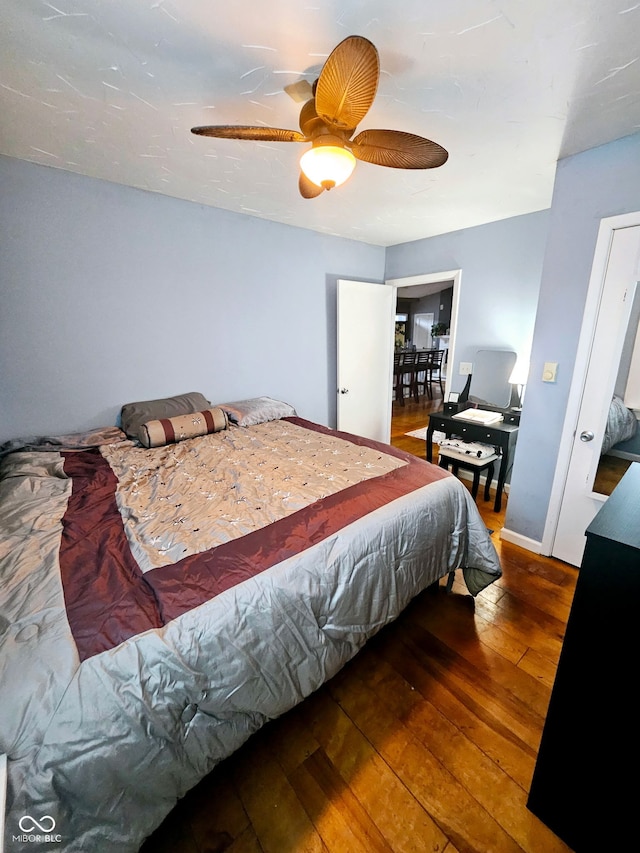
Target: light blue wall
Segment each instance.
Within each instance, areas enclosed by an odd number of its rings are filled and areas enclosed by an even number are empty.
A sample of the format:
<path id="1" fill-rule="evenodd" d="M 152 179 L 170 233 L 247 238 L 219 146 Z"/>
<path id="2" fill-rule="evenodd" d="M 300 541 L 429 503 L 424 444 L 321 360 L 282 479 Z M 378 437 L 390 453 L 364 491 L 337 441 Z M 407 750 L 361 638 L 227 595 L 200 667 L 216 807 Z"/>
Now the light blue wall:
<path id="1" fill-rule="evenodd" d="M 537 541 L 542 539 L 563 426 L 598 231 L 601 219 L 640 210 L 640 133 L 562 160 L 558 163 L 549 226 L 549 235 L 541 283 L 539 308 L 535 328 L 530 371 L 505 523 L 506 528 Z M 543 364 L 548 361 L 559 363 L 557 383 L 550 384 L 541 382 Z"/>
<path id="2" fill-rule="evenodd" d="M 526 348 L 530 339 L 540 290 L 530 372 L 505 526 L 538 542 L 542 538 L 598 229 L 601 218 L 640 209 L 640 134 L 560 161 L 551 210 L 384 249 L 214 209 L 0 157 L 0 440 L 25 434 L 70 431 L 114 422 L 122 402 L 198 389 L 214 401 L 266 393 L 293 402 L 303 416 L 332 426 L 335 422 L 335 281 L 340 277 L 379 280 L 461 268 L 463 272 L 458 331 L 462 345 L 455 360 L 472 361 L 478 347 Z M 544 360 L 560 364 L 557 384 L 548 386 L 539 380 Z"/>
<path id="3" fill-rule="evenodd" d="M 483 348 L 501 348 L 528 353 L 532 339 L 550 211 L 543 211 L 387 248 L 386 278 L 391 279 L 458 269 L 462 269 L 460 303 L 456 329 L 457 347 L 450 390 L 461 391 L 466 378 L 459 375 L 458 366 L 460 361 L 473 362 L 477 350 Z"/>
<path id="4" fill-rule="evenodd" d="M 213 402 L 265 394 L 292 402 L 302 416 L 324 424 L 335 425 L 335 294 L 337 277 L 383 280 L 385 249 L 186 202 L 0 156 L 0 441 L 16 436 L 73 431 L 115 422 L 122 403 L 198 389 Z"/>

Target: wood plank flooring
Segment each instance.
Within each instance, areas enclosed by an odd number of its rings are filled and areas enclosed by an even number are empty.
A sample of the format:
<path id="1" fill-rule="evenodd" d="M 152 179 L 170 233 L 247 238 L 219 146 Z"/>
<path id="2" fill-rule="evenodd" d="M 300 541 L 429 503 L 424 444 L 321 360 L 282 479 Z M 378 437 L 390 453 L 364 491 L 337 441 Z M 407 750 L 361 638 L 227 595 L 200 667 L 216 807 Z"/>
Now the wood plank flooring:
<path id="1" fill-rule="evenodd" d="M 501 558 L 504 576 L 473 600 L 458 577 L 450 595 L 441 587 L 419 595 L 396 621 L 382 630 L 337 676 L 292 711 L 267 725 L 188 794 L 142 848 L 144 853 L 369 853 L 380 850 L 395 853 L 558 853 L 569 849 L 526 809 L 527 795 L 578 571 L 554 559 L 538 557 L 498 538 L 505 516 L 479 497 L 477 503 Z M 392 443 L 424 458 L 424 442 L 403 434 L 426 424 L 427 413 L 441 407 L 441 399 L 421 400 L 394 406 Z"/>

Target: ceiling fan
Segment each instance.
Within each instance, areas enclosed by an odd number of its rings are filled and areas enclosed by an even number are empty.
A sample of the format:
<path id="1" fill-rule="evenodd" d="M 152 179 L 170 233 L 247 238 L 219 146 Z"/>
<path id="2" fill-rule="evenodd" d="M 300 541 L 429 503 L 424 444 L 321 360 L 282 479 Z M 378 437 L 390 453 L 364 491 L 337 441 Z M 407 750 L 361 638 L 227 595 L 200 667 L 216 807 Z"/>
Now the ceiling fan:
<path id="1" fill-rule="evenodd" d="M 308 92 L 310 96 L 301 109 L 299 123 L 300 131 L 259 126 L 221 125 L 193 127 L 192 133 L 202 136 L 246 140 L 313 143 L 300 160 L 299 191 L 304 198 L 313 198 L 347 180 L 359 160 L 382 166 L 405 169 L 423 169 L 439 167 L 446 162 L 449 153 L 438 144 L 415 134 L 400 131 L 376 129 L 363 131 L 353 138 L 357 126 L 370 109 L 376 93 L 380 72 L 378 50 L 367 38 L 350 35 L 335 47 L 322 68 L 318 78 Z"/>

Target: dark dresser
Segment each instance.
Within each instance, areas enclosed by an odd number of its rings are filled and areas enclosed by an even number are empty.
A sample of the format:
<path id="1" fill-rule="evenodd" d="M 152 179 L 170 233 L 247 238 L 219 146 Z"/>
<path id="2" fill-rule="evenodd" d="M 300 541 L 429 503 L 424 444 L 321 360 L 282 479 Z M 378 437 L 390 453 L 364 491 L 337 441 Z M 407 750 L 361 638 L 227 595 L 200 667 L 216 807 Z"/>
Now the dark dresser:
<path id="1" fill-rule="evenodd" d="M 636 774 L 640 771 L 639 692 L 640 652 L 640 463 L 633 463 L 586 531 L 587 542 L 578 578 L 529 795 L 528 808 L 577 853 L 640 850 L 640 785 Z"/>

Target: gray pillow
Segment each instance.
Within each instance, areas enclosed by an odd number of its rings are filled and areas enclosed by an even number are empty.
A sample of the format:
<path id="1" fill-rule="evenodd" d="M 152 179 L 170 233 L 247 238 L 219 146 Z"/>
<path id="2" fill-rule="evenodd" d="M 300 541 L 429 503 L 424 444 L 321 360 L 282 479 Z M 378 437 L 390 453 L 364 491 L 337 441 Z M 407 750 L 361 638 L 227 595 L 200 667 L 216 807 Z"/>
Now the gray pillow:
<path id="1" fill-rule="evenodd" d="M 264 396 L 258 398 L 254 398 L 227 403 L 217 404 L 227 415 L 230 421 L 240 426 L 249 426 L 268 421 L 296 415 L 295 409 L 287 403 Z"/>
<path id="2" fill-rule="evenodd" d="M 129 438 L 139 439 L 139 432 L 142 425 L 149 421 L 178 416 L 204 410 L 210 407 L 209 401 L 199 392 L 191 392 L 171 397 L 154 400 L 132 402 L 123 406 L 121 410 L 121 428 Z"/>
<path id="3" fill-rule="evenodd" d="M 614 395 L 609 409 L 606 427 L 601 450 L 601 454 L 607 453 L 614 445 L 628 440 L 634 437 L 638 427 L 638 422 L 633 411 L 627 408 L 622 399 Z"/>

